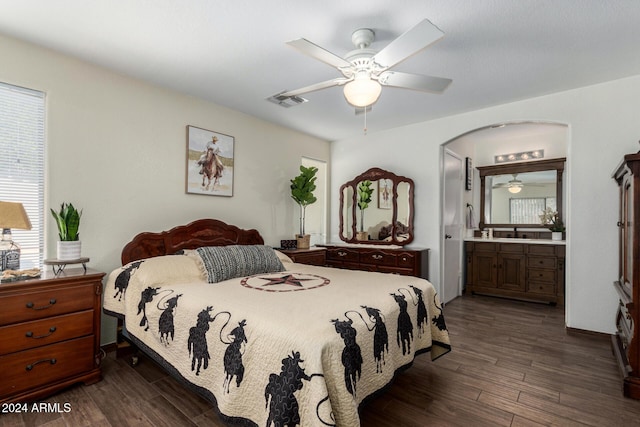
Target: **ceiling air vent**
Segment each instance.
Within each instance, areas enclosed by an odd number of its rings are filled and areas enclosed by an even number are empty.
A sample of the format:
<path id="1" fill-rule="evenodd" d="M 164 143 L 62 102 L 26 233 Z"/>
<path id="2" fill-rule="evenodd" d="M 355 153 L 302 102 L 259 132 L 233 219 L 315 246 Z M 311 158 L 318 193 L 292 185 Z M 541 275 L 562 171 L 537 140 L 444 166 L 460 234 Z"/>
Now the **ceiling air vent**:
<path id="1" fill-rule="evenodd" d="M 308 102 L 308 100 L 299 96 L 289 96 L 283 95 L 280 93 L 266 99 L 271 102 L 279 105 L 283 107 L 287 108 L 298 105 L 303 103 Z"/>

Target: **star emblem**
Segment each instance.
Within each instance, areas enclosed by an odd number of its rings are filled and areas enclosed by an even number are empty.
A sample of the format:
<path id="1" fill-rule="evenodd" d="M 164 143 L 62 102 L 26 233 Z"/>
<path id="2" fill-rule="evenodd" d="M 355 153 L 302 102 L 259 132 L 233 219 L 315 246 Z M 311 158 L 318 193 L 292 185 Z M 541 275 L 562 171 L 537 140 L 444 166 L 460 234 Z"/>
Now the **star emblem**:
<path id="1" fill-rule="evenodd" d="M 261 286 L 267 286 L 280 285 L 280 284 L 293 286 L 298 287 L 303 287 L 301 282 L 311 280 L 313 279 L 307 279 L 297 278 L 292 274 L 289 274 L 279 277 L 270 278 L 266 277 L 261 277 L 261 279 L 269 281 Z"/>

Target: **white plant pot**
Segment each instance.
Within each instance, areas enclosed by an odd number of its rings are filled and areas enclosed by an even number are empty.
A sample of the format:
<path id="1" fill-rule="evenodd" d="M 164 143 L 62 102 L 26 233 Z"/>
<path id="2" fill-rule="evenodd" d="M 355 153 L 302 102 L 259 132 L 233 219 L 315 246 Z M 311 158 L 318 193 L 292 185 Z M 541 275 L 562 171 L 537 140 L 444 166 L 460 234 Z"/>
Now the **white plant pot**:
<path id="1" fill-rule="evenodd" d="M 67 261 L 72 260 L 76 260 L 81 258 L 81 241 L 57 241 L 57 259 Z"/>
<path id="2" fill-rule="evenodd" d="M 562 240 L 562 232 L 552 232 L 552 240 L 556 240 L 557 241 Z"/>

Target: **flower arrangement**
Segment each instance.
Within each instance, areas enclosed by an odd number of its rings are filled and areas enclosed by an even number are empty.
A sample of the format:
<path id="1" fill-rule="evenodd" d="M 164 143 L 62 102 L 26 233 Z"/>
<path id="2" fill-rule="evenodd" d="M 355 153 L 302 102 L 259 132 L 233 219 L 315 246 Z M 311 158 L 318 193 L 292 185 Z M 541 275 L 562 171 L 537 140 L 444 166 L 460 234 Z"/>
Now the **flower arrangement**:
<path id="1" fill-rule="evenodd" d="M 562 220 L 559 216 L 558 212 L 551 209 L 551 208 L 547 207 L 539 217 L 542 225 L 547 226 L 550 231 L 555 232 L 565 232 L 565 227 Z"/>

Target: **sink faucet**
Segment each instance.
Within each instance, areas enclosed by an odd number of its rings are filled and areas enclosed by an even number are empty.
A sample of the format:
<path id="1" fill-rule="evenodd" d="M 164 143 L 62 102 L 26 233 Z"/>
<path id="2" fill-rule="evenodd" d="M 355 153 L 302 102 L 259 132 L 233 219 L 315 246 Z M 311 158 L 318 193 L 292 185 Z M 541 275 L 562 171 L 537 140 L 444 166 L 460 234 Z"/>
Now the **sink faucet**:
<path id="1" fill-rule="evenodd" d="M 517 238 L 518 237 L 517 228 L 518 227 L 514 227 L 514 238 Z"/>

